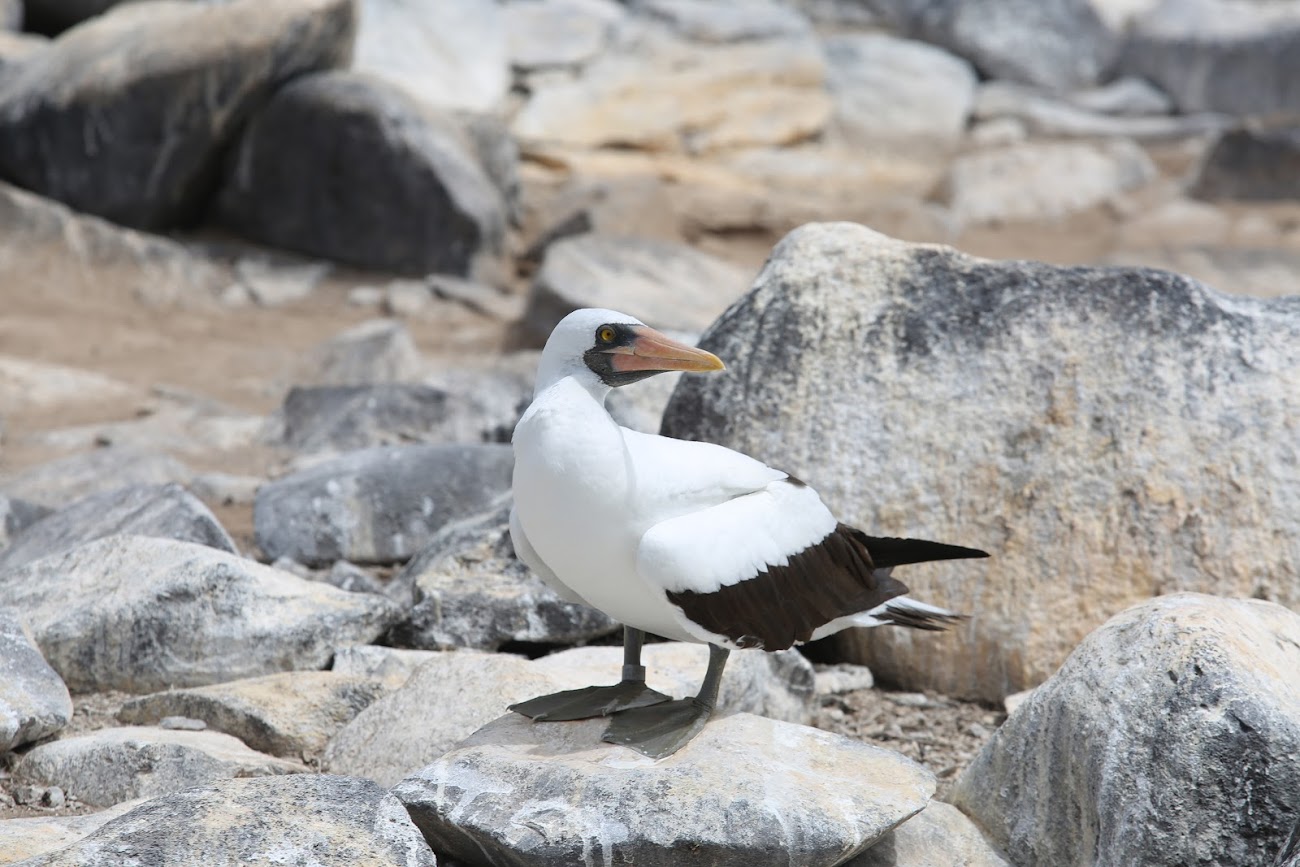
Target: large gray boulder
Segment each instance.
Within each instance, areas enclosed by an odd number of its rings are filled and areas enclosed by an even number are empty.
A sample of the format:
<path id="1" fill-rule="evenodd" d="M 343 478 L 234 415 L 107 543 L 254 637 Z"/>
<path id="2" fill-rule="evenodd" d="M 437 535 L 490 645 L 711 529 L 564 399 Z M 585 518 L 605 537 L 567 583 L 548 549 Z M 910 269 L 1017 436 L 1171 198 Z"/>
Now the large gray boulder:
<path id="1" fill-rule="evenodd" d="M 209 728 L 235 737 L 255 750 L 284 758 L 308 760 L 317 757 L 331 737 L 357 714 L 387 691 L 385 683 L 377 677 L 351 676 L 334 671 L 292 671 L 188 689 L 173 689 L 125 701 L 117 716 L 120 721 L 136 725 L 156 725 L 170 716 L 203 721 Z"/>
<path id="2" fill-rule="evenodd" d="M 218 218 L 232 229 L 256 241 L 365 268 L 421 275 L 431 271 L 470 274 L 477 256 L 500 254 L 504 239 L 507 204 L 479 159 L 474 139 L 454 116 L 434 109 L 395 85 L 353 72 L 330 72 L 304 77 L 279 90 L 254 117 L 230 160 L 217 204 Z"/>
<path id="3" fill-rule="evenodd" d="M 1239 116 L 1295 114 L 1300 108 L 1300 98 L 1295 59 L 1300 49 L 1300 7 L 1288 2 L 1237 2 L 1233 0 L 1166 0 L 1133 21 L 1118 67 L 1125 73 L 1146 78 L 1168 92 L 1181 112 L 1212 111 Z"/>
<path id="4" fill-rule="evenodd" d="M 57 785 L 85 804 L 104 808 L 134 798 L 159 796 L 221 779 L 306 772 L 306 766 L 254 752 L 235 737 L 215 732 L 176 730 L 144 726 L 108 728 L 39 745 L 25 753 L 14 769 L 15 780 L 20 784 Z"/>
<path id="5" fill-rule="evenodd" d="M 1089 636 L 1051 679 L 1037 689 L 1008 719 L 957 782 L 953 797 L 1018 864 L 1264 865 L 1280 851 L 1295 822 L 1300 767 L 1300 615 L 1268 602 L 1177 593 L 1141 604 L 1119 614 Z"/>
<path id="6" fill-rule="evenodd" d="M 132 534 L 191 542 L 234 554 L 238 553 L 235 543 L 210 510 L 192 494 L 177 483 L 162 485 L 134 485 L 86 497 L 60 509 L 30 526 L 14 539 L 9 547 L 0 552 L 0 571 L 18 567 L 47 556 L 65 552 L 87 542 L 117 534 Z"/>
<path id="7" fill-rule="evenodd" d="M 276 863 L 315 867 L 353 867 L 360 864 L 381 867 L 433 867 L 437 862 L 398 800 L 371 781 L 338 776 L 302 775 L 223 781 L 151 800 L 68 847 L 29 860 L 24 867 L 102 867 L 105 863 L 172 864 L 247 864 Z"/>
<path id="8" fill-rule="evenodd" d="M 412 604 L 404 620 L 395 627 L 389 637 L 401 646 L 431 649 L 472 648 L 494 651 L 510 641 L 552 644 L 579 644 L 617 630 L 618 624 L 603 613 L 588 606 L 565 601 L 543 583 L 515 555 L 509 532 L 510 496 L 504 496 L 486 514 L 447 525 L 395 576 L 393 593 L 410 594 Z"/>
<path id="9" fill-rule="evenodd" d="M 725 360 L 727 373 L 683 378 L 664 418 L 667 435 L 719 442 L 784 469 L 814 486 L 841 520 L 876 535 L 921 537 L 984 548 L 994 555 L 987 561 L 908 568 L 897 573 L 918 598 L 970 614 L 971 620 L 943 636 L 885 628 L 840 634 L 840 648 L 891 683 L 992 700 L 1043 681 L 1087 633 L 1115 611 L 1158 593 L 1181 589 L 1261 596 L 1300 607 L 1300 464 L 1295 457 L 1300 435 L 1300 298 L 1235 298 L 1171 273 L 1141 269 L 1063 268 L 1038 263 L 985 261 L 942 247 L 902 243 L 853 224 L 811 224 L 790 234 L 776 247 L 752 290 L 705 334 L 700 344 Z"/>
<path id="10" fill-rule="evenodd" d="M 259 489 L 253 510 L 257 544 L 270 559 L 287 557 L 308 565 L 327 565 L 342 558 L 358 564 L 382 564 L 404 561 L 416 553 L 448 522 L 480 513 L 510 486 L 514 455 L 508 445 L 495 444 L 393 446 L 359 450 L 281 478 Z"/>
<path id="11" fill-rule="evenodd" d="M 60 677 L 48 664 L 25 630 L 16 609 L 0 606 L 0 754 L 53 734 L 67 725 L 72 716 L 73 706 L 67 688 Z"/>
<path id="12" fill-rule="evenodd" d="M 1120 46 L 1088 0 L 875 0 L 888 19 L 914 37 L 935 43 L 972 62 L 986 77 L 1009 79 L 1061 91 L 1097 84 L 1108 71 Z"/>
<path id="13" fill-rule="evenodd" d="M 0 81 L 0 176 L 29 189 L 123 224 L 143 228 L 163 228 L 194 219 L 204 207 L 221 156 L 252 108 L 295 76 L 347 63 L 354 31 L 354 8 L 351 0 L 299 0 L 270 4 L 249 0 L 212 4 L 156 0 L 125 4 L 69 32 L 23 62 Z"/>
<path id="14" fill-rule="evenodd" d="M 452 751 L 393 788 L 435 850 L 478 865 L 575 864 L 597 857 L 610 864 L 677 865 L 691 861 L 727 867 L 768 863 L 776 852 L 787 865 L 832 865 L 847 860 L 924 807 L 935 787 L 933 775 L 901 755 L 826 732 L 740 713 L 713 720 L 694 740 L 670 757 L 655 762 L 627 748 L 601 742 L 605 719 L 540 725 L 510 714 L 479 730 Z"/>
<path id="15" fill-rule="evenodd" d="M 203 545 L 130 535 L 105 538 L 0 574 L 0 604 L 20 608 L 47 660 L 74 691 L 116 690 L 150 692 L 174 686 L 196 686 L 290 669 L 319 669 L 327 666 L 336 643 L 366 643 L 381 634 L 397 616 L 397 607 L 383 596 L 341 591 Z"/>
<path id="16" fill-rule="evenodd" d="M 166 485 L 172 483 L 187 484 L 193 479 L 194 473 L 177 459 L 161 451 L 123 446 L 111 446 L 68 456 L 0 478 L 0 488 L 10 497 L 22 499 L 46 508 L 57 508 L 89 496 L 131 486 Z"/>

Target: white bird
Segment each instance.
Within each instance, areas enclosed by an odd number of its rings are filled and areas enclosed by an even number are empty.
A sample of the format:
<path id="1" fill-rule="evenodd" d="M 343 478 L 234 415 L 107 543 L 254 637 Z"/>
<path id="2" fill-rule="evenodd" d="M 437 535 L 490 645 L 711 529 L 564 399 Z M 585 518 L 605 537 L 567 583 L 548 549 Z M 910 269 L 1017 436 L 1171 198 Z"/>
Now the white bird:
<path id="1" fill-rule="evenodd" d="M 889 576 L 893 566 L 926 561 L 989 556 L 984 551 L 920 540 L 872 537 L 838 522 L 813 489 L 784 472 L 722 446 L 645 434 L 619 426 L 603 406 L 609 391 L 666 370 L 705 372 L 725 369 L 715 355 L 671 339 L 628 315 L 601 308 L 572 312 L 555 327 L 541 355 L 533 401 L 515 428 L 511 536 L 518 556 L 564 599 L 593 606 L 625 625 L 625 663 L 620 684 L 566 691 L 513 705 L 511 709 L 540 722 L 615 715 L 603 738 L 658 758 L 676 751 L 704 727 L 716 701 L 719 682 L 730 649 L 756 647 L 774 652 L 851 627 L 895 624 L 923 629 L 943 629 L 960 615 L 906 598 L 907 587 Z M 640 657 L 644 633 L 710 646 L 709 666 L 698 696 L 676 701 L 647 687 Z"/>

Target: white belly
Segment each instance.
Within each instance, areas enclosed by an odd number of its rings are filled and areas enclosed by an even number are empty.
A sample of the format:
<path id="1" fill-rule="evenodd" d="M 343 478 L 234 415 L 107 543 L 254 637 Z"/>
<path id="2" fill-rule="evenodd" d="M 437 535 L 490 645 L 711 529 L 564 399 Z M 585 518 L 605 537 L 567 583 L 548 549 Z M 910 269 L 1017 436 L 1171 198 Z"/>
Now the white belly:
<path id="1" fill-rule="evenodd" d="M 534 550 L 563 583 L 597 608 L 624 624 L 661 636 L 686 641 L 700 641 L 685 631 L 663 590 L 643 580 L 636 571 L 636 551 L 646 527 L 639 522 L 627 478 L 626 457 L 618 427 L 605 415 L 608 425 L 588 424 L 583 430 L 557 430 L 543 419 L 522 422 L 515 435 L 514 499 L 519 520 Z"/>

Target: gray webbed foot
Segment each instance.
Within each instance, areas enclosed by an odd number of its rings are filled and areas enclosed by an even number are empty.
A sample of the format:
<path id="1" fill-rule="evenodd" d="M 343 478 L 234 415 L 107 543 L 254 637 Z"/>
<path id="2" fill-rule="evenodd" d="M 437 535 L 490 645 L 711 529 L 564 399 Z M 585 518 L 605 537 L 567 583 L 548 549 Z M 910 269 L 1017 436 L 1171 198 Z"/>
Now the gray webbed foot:
<path id="1" fill-rule="evenodd" d="M 565 691 L 539 697 L 511 705 L 508 709 L 537 721 L 567 721 L 606 716 L 631 709 L 638 709 L 669 701 L 671 697 L 650 688 L 642 681 L 625 681 L 611 686 L 595 686 Z"/>
<path id="2" fill-rule="evenodd" d="M 712 712 L 712 707 L 703 703 L 697 698 L 688 698 L 622 712 L 613 718 L 603 737 L 604 741 L 629 747 L 649 757 L 657 759 L 672 755 L 703 730 Z"/>

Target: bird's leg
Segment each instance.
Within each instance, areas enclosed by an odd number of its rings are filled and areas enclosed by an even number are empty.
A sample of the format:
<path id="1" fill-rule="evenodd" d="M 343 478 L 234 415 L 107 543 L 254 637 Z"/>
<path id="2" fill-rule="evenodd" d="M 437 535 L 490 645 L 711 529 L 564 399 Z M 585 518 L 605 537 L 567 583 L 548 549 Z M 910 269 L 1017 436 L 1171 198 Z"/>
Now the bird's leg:
<path id="1" fill-rule="evenodd" d="M 624 626 L 624 660 L 621 683 L 610 686 L 595 686 L 565 691 L 532 699 L 512 705 L 508 709 L 537 721 L 566 721 L 603 716 L 633 708 L 640 708 L 669 701 L 670 697 L 648 687 L 645 681 L 645 668 L 641 663 L 641 653 L 645 633 L 641 630 Z"/>
<path id="2" fill-rule="evenodd" d="M 729 653 L 726 648 L 710 644 L 709 663 L 701 689 L 695 697 L 622 712 L 613 718 L 603 737 L 605 741 L 630 747 L 652 758 L 659 759 L 675 753 L 703 729 L 716 705 L 721 679 Z"/>

